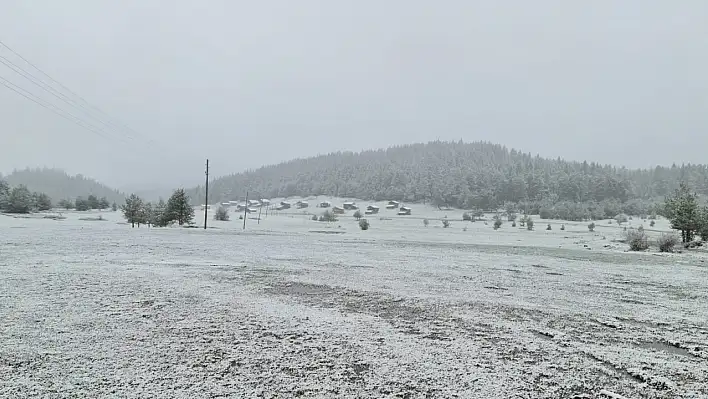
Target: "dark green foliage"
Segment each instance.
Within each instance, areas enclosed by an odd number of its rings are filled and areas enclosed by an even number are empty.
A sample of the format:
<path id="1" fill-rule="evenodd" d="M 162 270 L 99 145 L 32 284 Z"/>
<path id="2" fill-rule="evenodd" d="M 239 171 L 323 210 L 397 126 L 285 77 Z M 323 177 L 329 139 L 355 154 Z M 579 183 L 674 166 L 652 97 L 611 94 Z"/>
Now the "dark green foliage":
<path id="1" fill-rule="evenodd" d="M 561 231 L 564 231 L 565 230 L 565 226 L 563 223 L 560 228 Z"/>
<path id="2" fill-rule="evenodd" d="M 547 224 L 546 230 L 550 230 L 548 231 L 552 230 L 551 224 Z"/>
<path id="3" fill-rule="evenodd" d="M 5 211 L 11 213 L 28 213 L 32 210 L 33 206 L 33 199 L 32 195 L 25 185 L 19 185 L 11 190 L 8 198 L 7 205 Z"/>
<path id="4" fill-rule="evenodd" d="M 214 220 L 221 221 L 229 221 L 230 219 L 228 212 L 228 211 L 225 207 L 221 206 L 216 210 L 216 211 L 214 215 Z"/>
<path id="5" fill-rule="evenodd" d="M 47 211 L 52 209 L 52 203 L 51 199 L 47 194 L 41 193 L 34 193 L 33 196 L 34 209 L 38 211 Z"/>
<path id="6" fill-rule="evenodd" d="M 538 201 L 546 201 L 552 205 L 559 202 L 582 203 L 589 209 L 591 204 L 608 203 L 606 209 L 613 216 L 624 211 L 623 204 L 632 199 L 640 199 L 648 203 L 651 199 L 665 196 L 675 187 L 679 176 L 685 175 L 700 192 L 708 194 L 708 170 L 700 165 L 693 165 L 671 168 L 658 167 L 650 170 L 631 170 L 585 162 L 568 162 L 557 159 L 545 159 L 505 148 L 499 145 L 481 142 L 470 143 L 437 141 L 425 144 L 404 145 L 387 149 L 357 153 L 341 152 L 304 159 L 295 160 L 217 179 L 209 191 L 217 198 L 244 196 L 247 188 L 267 197 L 322 195 L 378 200 L 396 200 L 410 202 L 427 202 L 442 206 L 449 205 L 464 209 L 495 210 L 507 202 L 519 204 L 519 208 L 533 214 Z M 645 205 L 629 203 L 626 210 L 650 212 Z M 203 187 L 190 192 L 194 198 L 203 199 Z"/>
<path id="7" fill-rule="evenodd" d="M 72 201 L 66 199 L 62 199 L 64 200 L 60 200 L 57 204 L 57 207 L 63 209 L 70 210 L 68 209 L 72 209 L 76 206 L 75 205 Z"/>
<path id="8" fill-rule="evenodd" d="M 370 226 L 370 225 L 367 219 L 360 219 L 359 222 L 359 226 L 361 230 L 368 230 Z"/>
<path id="9" fill-rule="evenodd" d="M 90 203 L 85 199 L 81 197 L 77 197 L 75 201 L 75 205 L 74 208 L 78 211 L 87 211 L 91 209 L 90 207 Z"/>
<path id="10" fill-rule="evenodd" d="M 494 222 L 493 226 L 495 230 L 499 229 L 502 225 L 503 224 L 501 219 L 499 218 L 498 218 L 494 220 Z"/>
<path id="11" fill-rule="evenodd" d="M 187 195 L 184 189 L 176 189 L 168 200 L 165 212 L 165 217 L 167 222 L 176 222 L 181 226 L 185 224 L 191 224 L 194 217 L 194 210 L 190 203 L 190 199 Z"/>
<path id="12" fill-rule="evenodd" d="M 15 171 L 9 175 L 5 176 L 7 183 L 11 186 L 24 185 L 31 191 L 46 193 L 51 198 L 74 198 L 91 194 L 100 197 L 105 197 L 110 201 L 123 202 L 125 195 L 94 180 L 81 175 L 71 176 L 61 170 L 48 168 L 44 168 L 28 169 Z"/>
<path id="13" fill-rule="evenodd" d="M 144 217 L 144 203 L 142 199 L 135 194 L 131 194 L 128 198 L 125 199 L 125 204 L 121 208 L 125 218 L 128 223 L 133 227 L 137 224 L 139 228 L 140 224 L 145 222 Z M 79 203 L 77 198 L 77 211 Z"/>
<path id="14" fill-rule="evenodd" d="M 111 206 L 107 198 L 106 197 L 102 197 L 98 202 L 98 209 L 102 210 L 107 209 Z"/>
<path id="15" fill-rule="evenodd" d="M 90 209 L 100 209 L 100 202 L 98 198 L 94 195 L 89 195 L 87 199 L 88 205 Z"/>
<path id="16" fill-rule="evenodd" d="M 472 217 L 469 212 L 464 212 L 462 216 L 462 220 L 465 221 L 472 221 Z"/>
<path id="17" fill-rule="evenodd" d="M 116 202 L 113 202 L 113 204 L 111 206 L 112 211 L 115 212 L 117 211 L 118 207 Z"/>
<path id="18" fill-rule="evenodd" d="M 685 243 L 693 241 L 694 236 L 697 231 L 701 230 L 702 216 L 698 204 L 697 195 L 689 189 L 688 185 L 682 182 L 672 195 L 667 197 L 665 203 L 665 211 L 666 215 L 670 221 L 672 229 L 681 231 L 682 242 Z"/>
<path id="19" fill-rule="evenodd" d="M 150 214 L 149 223 L 156 227 L 167 227 L 170 223 L 166 216 L 166 212 L 167 206 L 164 200 L 160 198 L 157 204 L 151 207 L 152 211 Z"/>
<path id="20" fill-rule="evenodd" d="M 596 226 L 594 222 L 592 222 L 588 224 L 588 229 L 590 232 L 594 232 L 594 230 Z"/>
<path id="21" fill-rule="evenodd" d="M 10 188 L 9 184 L 5 181 L 0 179 L 0 211 L 4 211 L 8 207 L 10 192 Z"/>

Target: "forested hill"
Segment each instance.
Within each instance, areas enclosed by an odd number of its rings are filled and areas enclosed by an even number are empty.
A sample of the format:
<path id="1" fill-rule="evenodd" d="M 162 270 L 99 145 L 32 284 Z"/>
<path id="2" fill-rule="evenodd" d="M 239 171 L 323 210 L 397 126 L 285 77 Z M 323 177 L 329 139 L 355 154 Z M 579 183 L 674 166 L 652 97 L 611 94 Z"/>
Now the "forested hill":
<path id="1" fill-rule="evenodd" d="M 708 168 L 704 165 L 691 165 L 659 167 L 649 170 L 634 170 L 585 162 L 570 162 L 559 159 L 548 159 L 508 149 L 504 146 L 483 142 L 432 142 L 425 144 L 404 145 L 382 150 L 333 153 L 305 159 L 298 159 L 220 178 L 210 183 L 210 202 L 243 198 L 247 190 L 251 197 L 276 197 L 326 195 L 373 200 L 391 199 L 412 202 L 429 202 L 469 209 L 490 209 L 507 202 L 540 201 L 552 203 L 563 202 L 598 202 L 611 200 L 621 202 L 631 199 L 647 199 L 665 196 L 684 181 L 700 194 L 708 194 Z M 190 191 L 193 199 L 204 201 L 203 186 Z"/>
<path id="2" fill-rule="evenodd" d="M 102 184 L 93 179 L 88 178 L 81 175 L 71 176 L 62 170 L 47 168 L 43 168 L 17 170 L 6 176 L 0 177 L 12 186 L 25 185 L 30 191 L 46 193 L 54 202 L 64 199 L 74 200 L 78 197 L 87 198 L 90 194 L 100 198 L 105 197 L 110 202 L 116 202 L 121 205 L 125 200 L 125 195 Z"/>

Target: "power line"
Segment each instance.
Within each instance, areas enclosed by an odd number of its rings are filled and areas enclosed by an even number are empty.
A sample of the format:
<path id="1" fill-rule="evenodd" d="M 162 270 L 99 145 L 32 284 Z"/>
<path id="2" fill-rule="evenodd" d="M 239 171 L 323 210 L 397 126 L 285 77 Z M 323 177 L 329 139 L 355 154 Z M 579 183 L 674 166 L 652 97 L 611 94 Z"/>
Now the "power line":
<path id="1" fill-rule="evenodd" d="M 90 112 L 87 112 L 86 108 L 80 105 L 44 82 L 29 73 L 6 58 L 0 55 L 0 62 L 41 89 L 70 106 L 80 111 L 82 111 L 87 115 L 101 124 L 110 127 L 107 123 L 91 114 Z M 125 135 L 130 139 L 134 140 L 136 138 Z"/>
<path id="2" fill-rule="evenodd" d="M 87 107 L 103 115 L 107 120 L 104 124 L 113 126 L 115 128 L 123 129 L 124 131 L 128 131 L 137 135 L 140 136 L 140 134 L 125 124 L 117 120 L 113 121 L 114 118 L 110 117 L 107 113 L 89 102 L 84 98 L 54 78 L 10 47 L 1 40 L 0 41 L 0 46 L 2 46 L 50 80 L 82 102 Z M 145 140 L 150 143 L 156 145 L 157 143 L 151 139 L 142 135 Z M 23 70 L 25 72 L 31 75 L 31 73 Z"/>
<path id="3" fill-rule="evenodd" d="M 107 136 L 103 130 L 84 121 L 72 114 L 50 103 L 45 101 L 40 98 L 16 85 L 4 78 L 0 76 L 0 84 L 12 91 L 18 94 L 63 118 L 68 120 L 87 130 L 91 131 L 101 137 L 109 139 L 111 138 Z"/>

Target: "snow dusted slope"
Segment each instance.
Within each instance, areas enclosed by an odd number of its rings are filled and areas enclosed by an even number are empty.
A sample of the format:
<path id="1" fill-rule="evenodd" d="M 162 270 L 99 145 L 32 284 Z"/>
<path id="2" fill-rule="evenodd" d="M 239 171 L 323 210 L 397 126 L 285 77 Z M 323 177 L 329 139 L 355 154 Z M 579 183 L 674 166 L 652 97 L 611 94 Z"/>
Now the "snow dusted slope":
<path id="1" fill-rule="evenodd" d="M 597 397 L 602 388 L 630 398 L 708 398 L 708 274 L 703 255 L 627 254 L 616 248 L 604 248 L 622 230 L 599 223 L 596 233 L 589 233 L 585 224 L 568 224 L 563 232 L 555 222 L 550 232 L 539 220 L 533 233 L 505 224 L 498 232 L 482 222 L 462 223 L 460 211 L 440 211 L 413 205 L 413 218 L 383 214 L 370 218 L 371 230 L 361 232 L 349 212 L 334 223 L 314 222 L 300 211 L 283 212 L 258 221 L 248 219 L 245 233 L 234 213 L 230 222 L 210 222 L 212 229 L 129 229 L 116 213 L 103 213 L 105 221 L 78 220 L 87 215 L 65 214 L 66 220 L 0 218 L 0 397 L 155 397 L 159 398 L 244 397 L 391 397 L 540 398 Z M 436 219 L 446 214 L 454 221 L 448 230 Z M 422 217 L 430 217 L 430 227 L 423 227 Z"/>

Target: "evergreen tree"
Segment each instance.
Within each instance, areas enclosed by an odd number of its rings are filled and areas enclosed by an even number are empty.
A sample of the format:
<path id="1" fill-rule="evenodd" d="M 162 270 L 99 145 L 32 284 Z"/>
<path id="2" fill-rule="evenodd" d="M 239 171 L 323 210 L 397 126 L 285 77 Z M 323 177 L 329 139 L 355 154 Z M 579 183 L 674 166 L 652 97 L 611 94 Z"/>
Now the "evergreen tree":
<path id="1" fill-rule="evenodd" d="M 52 209 L 52 203 L 51 199 L 47 194 L 43 193 L 34 193 L 34 204 L 35 208 L 39 211 L 47 211 Z"/>
<path id="2" fill-rule="evenodd" d="M 110 204 L 107 198 L 106 197 L 102 197 L 98 202 L 98 209 L 105 210 L 103 209 L 108 209 L 110 206 Z"/>
<path id="3" fill-rule="evenodd" d="M 20 185 L 13 188 L 9 196 L 8 203 L 6 211 L 10 213 L 29 213 L 32 209 L 33 204 L 33 200 L 32 195 L 25 185 Z"/>
<path id="4" fill-rule="evenodd" d="M 169 223 L 166 216 L 166 203 L 161 197 L 157 204 L 152 207 L 152 211 L 150 221 L 153 226 L 160 227 L 166 227 Z"/>
<path id="5" fill-rule="evenodd" d="M 177 189 L 168 200 L 165 213 L 167 223 L 175 221 L 181 226 L 186 223 L 191 224 L 194 217 L 194 210 L 190 204 L 189 199 L 184 189 Z"/>
<path id="6" fill-rule="evenodd" d="M 57 204 L 58 207 L 67 210 L 72 209 L 76 206 L 75 205 L 72 201 L 65 199 L 61 199 Z"/>
<path id="7" fill-rule="evenodd" d="M 100 209 L 100 203 L 98 199 L 95 195 L 89 195 L 87 199 L 88 205 L 90 209 Z"/>
<path id="8" fill-rule="evenodd" d="M 10 188 L 8 183 L 3 180 L 0 179 L 0 211 L 6 210 L 8 206 L 9 199 L 10 193 Z"/>
<path id="9" fill-rule="evenodd" d="M 115 212 L 117 211 L 118 207 L 116 202 L 113 202 L 112 206 L 111 207 L 112 211 Z"/>
<path id="10" fill-rule="evenodd" d="M 125 218 L 128 223 L 133 227 L 137 224 L 139 228 L 140 222 L 144 222 L 144 204 L 142 199 L 135 194 L 131 194 L 127 199 L 126 197 L 125 204 L 121 208 Z"/>
<path id="11" fill-rule="evenodd" d="M 77 197 L 75 201 L 75 206 L 74 206 L 77 211 L 87 211 L 91 209 L 89 201 L 81 197 Z"/>
<path id="12" fill-rule="evenodd" d="M 671 223 L 672 229 L 681 230 L 682 243 L 692 242 L 695 234 L 700 229 L 701 219 L 696 193 L 691 191 L 686 183 L 681 182 L 679 188 L 676 189 L 673 195 L 666 198 L 665 205 L 665 212 Z"/>

